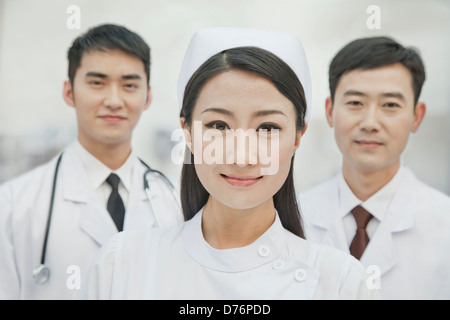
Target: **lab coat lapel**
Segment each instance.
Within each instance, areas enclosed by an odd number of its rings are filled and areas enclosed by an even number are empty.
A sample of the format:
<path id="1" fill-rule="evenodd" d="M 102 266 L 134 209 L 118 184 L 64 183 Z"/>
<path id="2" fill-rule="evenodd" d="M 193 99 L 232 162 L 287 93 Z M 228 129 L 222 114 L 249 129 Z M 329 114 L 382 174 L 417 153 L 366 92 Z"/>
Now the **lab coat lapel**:
<path id="1" fill-rule="evenodd" d="M 322 234 L 322 239 L 316 239 L 323 243 L 340 249 L 349 253 L 349 249 L 346 242 L 342 219 L 338 213 L 339 211 L 339 199 L 338 176 L 330 181 L 324 190 L 325 194 L 327 194 L 327 201 L 323 201 L 321 206 L 317 207 L 317 211 L 313 214 L 311 222 L 314 228 L 321 230 Z"/>
<path id="2" fill-rule="evenodd" d="M 396 253 L 392 236 L 392 232 L 388 224 L 382 222 L 378 227 L 372 240 L 371 239 L 362 256 L 360 260 L 363 265 L 367 268 L 370 266 L 374 266 L 379 268 L 380 276 L 384 274 L 394 267 L 397 263 Z"/>
<path id="3" fill-rule="evenodd" d="M 408 230 L 414 226 L 415 212 L 416 204 L 420 195 L 418 191 L 418 183 L 415 177 L 407 168 L 403 168 L 404 170 L 401 182 L 392 202 L 387 211 L 384 219 L 382 220 L 369 244 L 361 258 L 361 262 L 367 267 L 373 265 L 378 266 L 382 275 L 386 273 L 391 269 L 397 265 L 397 253 L 395 247 L 395 237 L 399 234 Z"/>
<path id="4" fill-rule="evenodd" d="M 111 237 L 115 235 L 118 231 L 113 221 L 106 210 L 100 203 L 96 198 L 95 200 L 87 202 L 84 208 L 81 209 L 81 213 L 79 223 L 80 228 L 96 242 L 101 246 L 105 244 Z"/>
<path id="5" fill-rule="evenodd" d="M 79 222 L 79 227 L 95 241 L 101 246 L 112 236 L 118 232 L 106 209 L 100 202 L 95 193 L 89 181 L 83 166 L 76 152 L 74 143 L 65 150 L 63 157 L 63 162 L 61 166 L 61 172 L 63 191 L 63 195 L 64 201 L 72 202 L 74 207 L 72 214 L 78 213 L 80 217 Z"/>
<path id="6" fill-rule="evenodd" d="M 165 180 L 157 172 L 151 172 L 147 174 L 149 189 L 147 200 L 149 198 L 152 200 L 153 206 L 151 209 L 155 216 L 157 215 L 162 227 L 174 225 L 179 223 L 183 221 L 183 217 L 181 211 L 178 201 L 175 197 L 171 188 Z M 156 212 L 153 212 L 154 208 Z"/>
<path id="7" fill-rule="evenodd" d="M 126 230 L 142 228 L 144 226 L 148 226 L 153 224 L 153 220 L 152 216 L 150 212 L 149 203 L 147 196 L 144 190 L 143 176 L 146 169 L 142 164 L 136 156 L 134 163 L 132 177 L 129 193 L 128 203 L 125 215 L 124 229 Z"/>

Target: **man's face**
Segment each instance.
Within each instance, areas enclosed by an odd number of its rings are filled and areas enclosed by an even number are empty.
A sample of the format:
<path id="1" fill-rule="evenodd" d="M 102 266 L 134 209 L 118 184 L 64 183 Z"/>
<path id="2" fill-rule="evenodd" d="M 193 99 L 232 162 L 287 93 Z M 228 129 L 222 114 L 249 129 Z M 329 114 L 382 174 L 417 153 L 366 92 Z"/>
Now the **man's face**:
<path id="1" fill-rule="evenodd" d="M 150 89 L 146 80 L 146 75 L 142 61 L 138 58 L 118 50 L 111 50 L 106 52 L 96 51 L 90 51 L 83 55 L 80 66 L 75 75 L 72 85 L 69 81 L 65 82 L 63 94 L 65 101 L 76 109 L 77 116 L 79 140 L 83 145 L 97 146 L 101 144 L 110 144 L 129 143 L 134 129 L 143 111 L 147 109 L 151 101 Z"/>
<path id="2" fill-rule="evenodd" d="M 400 163 L 400 157 L 407 143 L 410 132 L 415 132 L 418 128 L 425 113 L 425 107 L 424 103 L 418 103 L 415 108 L 412 77 L 408 69 L 399 63 L 368 70 L 358 69 L 350 71 L 342 76 L 336 89 L 333 104 L 329 97 L 326 102 L 326 114 L 329 125 L 335 129 L 335 138 L 338 146 L 343 156 L 343 168 L 372 172 L 391 169 L 396 170 Z"/>

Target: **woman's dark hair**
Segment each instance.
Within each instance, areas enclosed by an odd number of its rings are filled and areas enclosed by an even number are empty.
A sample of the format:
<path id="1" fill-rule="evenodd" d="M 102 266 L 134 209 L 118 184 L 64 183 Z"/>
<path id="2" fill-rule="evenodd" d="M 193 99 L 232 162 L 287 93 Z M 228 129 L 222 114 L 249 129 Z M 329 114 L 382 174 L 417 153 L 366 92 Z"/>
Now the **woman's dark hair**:
<path id="1" fill-rule="evenodd" d="M 223 51 L 211 57 L 193 74 L 185 89 L 180 117 L 185 117 L 185 126 L 190 127 L 192 123 L 192 113 L 200 92 L 203 87 L 209 79 L 218 74 L 232 70 L 240 70 L 254 73 L 271 81 L 281 93 L 293 103 L 297 114 L 296 123 L 297 130 L 303 130 L 305 126 L 304 120 L 306 109 L 306 102 L 303 87 L 295 73 L 285 62 L 270 52 L 256 47 L 240 47 Z M 207 202 L 209 194 L 200 181 L 195 170 L 193 155 L 186 146 L 186 153 L 187 161 L 183 163 L 181 178 L 181 202 L 185 220 L 191 219 Z M 291 161 L 291 166 L 286 181 L 280 189 L 273 197 L 274 204 L 284 228 L 305 239 L 299 208 L 297 203 L 293 177 L 293 171 L 294 155 Z"/>
<path id="2" fill-rule="evenodd" d="M 100 51 L 113 50 L 120 50 L 138 58 L 143 62 L 148 84 L 150 79 L 150 66 L 151 64 L 150 49 L 146 42 L 137 34 L 122 26 L 110 24 L 105 24 L 90 29 L 84 34 L 80 36 L 73 41 L 72 45 L 68 51 L 68 60 L 69 64 L 68 69 L 68 76 L 71 83 L 73 85 L 75 74 L 80 66 L 83 54 L 91 51 L 92 50 Z"/>
<path id="3" fill-rule="evenodd" d="M 329 68 L 329 85 L 331 98 L 333 102 L 336 89 L 343 74 L 356 69 L 372 69 L 390 65 L 397 63 L 401 63 L 410 71 L 413 81 L 412 85 L 414 93 L 415 105 L 418 101 L 422 87 L 425 80 L 425 68 L 422 60 L 417 51 L 411 48 L 406 48 L 394 40 L 388 37 L 370 37 L 355 40 L 343 47 L 336 55 L 331 62 Z"/>

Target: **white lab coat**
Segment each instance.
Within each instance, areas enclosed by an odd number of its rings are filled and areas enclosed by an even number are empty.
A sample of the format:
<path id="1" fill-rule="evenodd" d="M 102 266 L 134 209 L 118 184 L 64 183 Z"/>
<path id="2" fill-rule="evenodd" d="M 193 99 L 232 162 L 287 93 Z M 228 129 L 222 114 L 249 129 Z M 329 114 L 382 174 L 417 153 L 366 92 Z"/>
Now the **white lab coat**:
<path id="1" fill-rule="evenodd" d="M 408 168 L 404 167 L 398 190 L 389 206 L 385 215 L 376 230 L 360 260 L 362 264 L 366 267 L 370 277 L 374 277 L 373 286 L 379 286 L 382 299 L 450 299 L 450 198 L 442 193 L 420 182 Z M 341 249 L 345 252 L 349 252 L 342 219 L 338 214 L 339 203 L 338 176 L 304 193 L 300 194 L 299 201 L 307 238 Z"/>
<path id="2" fill-rule="evenodd" d="M 189 221 L 171 228 L 123 233 L 115 237 L 101 252 L 91 267 L 81 298 L 96 299 L 271 299 L 369 299 L 378 297 L 378 292 L 367 289 L 364 268 L 356 259 L 333 248 L 305 241 L 283 228 L 278 216 L 272 226 L 259 238 L 253 243 L 245 247 L 222 250 L 214 249 L 204 240 L 201 227 L 202 210 Z"/>
<path id="3" fill-rule="evenodd" d="M 116 234 L 117 230 L 108 212 L 95 193 L 90 183 L 73 144 L 64 151 L 59 170 L 52 217 L 47 248 L 45 265 L 50 268 L 50 280 L 42 285 L 36 284 L 32 278 L 33 269 L 40 264 L 41 255 L 53 181 L 56 159 L 0 186 L 0 299 L 69 299 L 74 297 L 79 288 L 87 268 L 103 244 Z M 155 225 L 155 218 L 143 187 L 143 177 L 146 167 L 136 158 L 133 171 L 132 182 L 128 200 L 124 223 L 124 230 L 136 229 Z M 167 184 L 155 173 L 148 173 L 148 178 L 152 200 L 161 218 L 163 225 L 173 225 L 183 221 L 181 210 L 177 204 Z"/>

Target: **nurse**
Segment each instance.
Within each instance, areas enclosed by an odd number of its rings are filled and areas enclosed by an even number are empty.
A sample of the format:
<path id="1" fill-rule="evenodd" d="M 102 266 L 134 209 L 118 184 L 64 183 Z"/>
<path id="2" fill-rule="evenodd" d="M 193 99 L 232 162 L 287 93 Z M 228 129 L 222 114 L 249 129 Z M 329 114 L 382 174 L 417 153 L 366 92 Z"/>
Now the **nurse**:
<path id="1" fill-rule="evenodd" d="M 4 184 L 0 188 L 0 299 L 71 299 L 81 287 L 81 280 L 100 247 L 119 231 L 158 225 L 153 207 L 159 209 L 159 220 L 163 226 L 182 222 L 182 214 L 167 183 L 158 173 L 150 173 L 146 175 L 150 190 L 151 204 L 143 188 L 143 178 L 147 168 L 132 151 L 131 144 L 132 133 L 142 114 L 151 104 L 150 75 L 150 48 L 140 36 L 122 26 L 102 25 L 91 29 L 76 39 L 68 52 L 69 68 L 69 80 L 64 83 L 63 96 L 67 104 L 74 108 L 77 116 L 78 138 L 59 155 L 48 163 Z M 48 226 L 48 238 L 46 232 Z"/>
<path id="2" fill-rule="evenodd" d="M 181 181 L 181 196 L 185 223 L 176 227 L 124 233 L 114 238 L 102 251 L 93 264 L 86 283 L 83 298 L 96 299 L 371 299 L 378 295 L 367 287 L 365 271 L 356 259 L 335 249 L 305 241 L 295 195 L 292 171 L 294 154 L 306 129 L 310 105 L 310 82 L 307 63 L 301 42 L 295 36 L 284 33 L 253 29 L 212 28 L 199 30 L 192 38 L 186 53 L 181 70 L 178 90 L 181 107 L 181 124 L 186 133 L 188 162 L 183 165 Z M 245 134 L 246 143 L 236 143 Z M 262 157 L 269 154 L 270 161 L 261 161 Z"/>
<path id="3" fill-rule="evenodd" d="M 342 171 L 330 180 L 299 195 L 308 238 L 333 246 L 353 255 L 378 279 L 375 283 L 384 299 L 450 299 L 450 197 L 420 182 L 409 168 L 401 162 L 401 156 L 410 135 L 418 130 L 425 114 L 426 106 L 419 99 L 425 76 L 425 70 L 421 58 L 414 50 L 407 48 L 387 37 L 375 37 L 355 40 L 343 47 L 332 60 L 329 70 L 330 97 L 326 100 L 325 110 L 328 123 L 334 130 L 336 141 L 343 157 Z"/>

